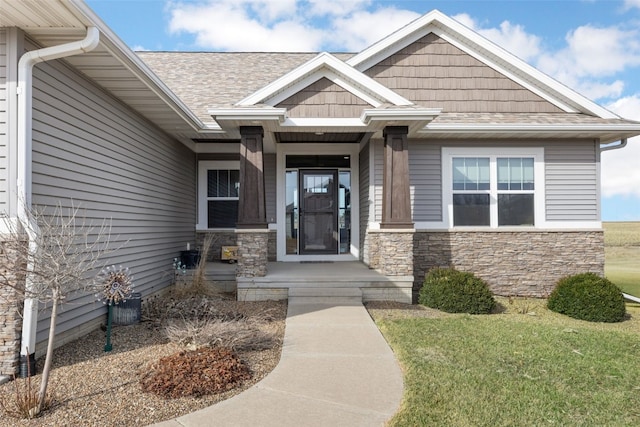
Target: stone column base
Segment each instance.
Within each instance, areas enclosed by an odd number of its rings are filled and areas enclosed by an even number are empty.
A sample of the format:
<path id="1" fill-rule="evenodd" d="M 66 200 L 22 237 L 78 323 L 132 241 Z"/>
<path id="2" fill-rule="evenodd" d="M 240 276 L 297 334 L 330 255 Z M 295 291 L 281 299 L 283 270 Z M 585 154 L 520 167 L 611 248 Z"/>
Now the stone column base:
<path id="1" fill-rule="evenodd" d="M 266 276 L 267 270 L 268 257 L 269 229 L 236 229 L 238 252 L 238 259 L 236 273 L 236 277 L 262 277 Z"/>
<path id="2" fill-rule="evenodd" d="M 379 230 L 368 230 L 369 238 L 369 267 L 386 276 L 413 276 L 413 242 L 415 230 L 411 229 L 381 229 Z"/>

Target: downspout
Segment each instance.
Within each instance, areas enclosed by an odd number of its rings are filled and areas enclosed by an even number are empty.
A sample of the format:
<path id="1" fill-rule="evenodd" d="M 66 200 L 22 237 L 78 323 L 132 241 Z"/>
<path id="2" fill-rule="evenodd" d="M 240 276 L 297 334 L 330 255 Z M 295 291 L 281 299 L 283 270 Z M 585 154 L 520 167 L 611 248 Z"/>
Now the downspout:
<path id="1" fill-rule="evenodd" d="M 85 38 L 81 40 L 27 52 L 22 55 L 18 63 L 17 110 L 18 119 L 17 140 L 17 216 L 27 234 L 29 249 L 29 253 L 34 253 L 37 248 L 33 233 L 38 224 L 33 224 L 28 213 L 31 207 L 32 191 L 31 170 L 32 164 L 32 83 L 33 67 L 38 63 L 89 52 L 99 44 L 99 30 L 95 27 L 88 27 Z M 36 338 L 38 300 L 33 298 L 25 298 L 24 305 L 22 334 L 20 355 L 21 359 L 21 371 L 26 362 L 34 366 Z M 32 275 L 28 273 L 33 269 L 32 261 L 28 261 L 25 285 L 27 291 L 32 288 Z M 20 372 L 21 376 L 26 376 L 26 372 Z"/>
<path id="2" fill-rule="evenodd" d="M 624 148 L 627 144 L 628 139 L 626 138 L 621 138 L 618 144 L 610 145 L 600 146 L 600 152 Z M 640 302 L 640 299 L 636 297 L 623 293 L 622 292 L 623 298 L 636 302 Z"/>

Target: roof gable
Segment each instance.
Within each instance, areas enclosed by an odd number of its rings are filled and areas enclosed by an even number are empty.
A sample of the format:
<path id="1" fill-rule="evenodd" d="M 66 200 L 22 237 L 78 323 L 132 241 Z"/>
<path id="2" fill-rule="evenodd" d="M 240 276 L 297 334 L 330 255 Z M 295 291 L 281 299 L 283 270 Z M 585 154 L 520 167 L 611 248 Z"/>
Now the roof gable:
<path id="1" fill-rule="evenodd" d="M 433 10 L 349 59 L 345 62 L 359 71 L 365 71 L 397 52 L 431 33 L 445 40 L 505 76 L 566 112 L 573 113 L 583 113 L 598 116 L 602 118 L 618 118 L 620 117 L 560 83 L 483 37 L 479 34 L 437 10 Z"/>
<path id="2" fill-rule="evenodd" d="M 285 100 L 276 105 L 276 107 L 287 109 L 288 117 L 360 117 L 364 109 L 374 107 L 370 104 L 328 79 L 323 77 Z"/>
<path id="3" fill-rule="evenodd" d="M 330 54 L 323 52 L 299 67 L 237 103 L 236 106 L 246 107 L 262 104 L 274 106 L 282 102 L 321 79 L 327 79 L 354 95 L 368 104 L 377 107 L 387 104 L 399 106 L 410 106 L 411 102 Z"/>

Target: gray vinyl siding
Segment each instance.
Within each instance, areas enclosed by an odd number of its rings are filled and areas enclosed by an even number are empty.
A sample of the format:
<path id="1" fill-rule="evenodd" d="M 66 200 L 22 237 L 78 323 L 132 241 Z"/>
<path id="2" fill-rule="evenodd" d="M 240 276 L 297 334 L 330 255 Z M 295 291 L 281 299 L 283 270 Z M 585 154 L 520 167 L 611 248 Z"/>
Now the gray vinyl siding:
<path id="1" fill-rule="evenodd" d="M 37 65 L 34 71 L 33 129 L 33 202 L 39 205 L 74 204 L 81 207 L 88 220 L 99 223 L 106 218 L 112 221 L 111 237 L 121 248 L 104 261 L 108 264 L 122 265 L 130 268 L 135 278 L 135 290 L 144 296 L 162 289 L 170 283 L 172 259 L 185 249 L 187 242 L 195 243 L 196 201 L 196 168 L 195 155 L 183 145 L 163 133 L 149 122 L 59 61 Z M 106 311 L 102 304 L 92 303 L 93 295 L 78 295 L 66 304 L 58 322 L 58 332 L 62 333 L 104 315 Z M 37 341 L 45 339 L 49 318 L 45 313 L 39 319 Z"/>
<path id="2" fill-rule="evenodd" d="M 546 202 L 546 216 L 548 221 L 599 221 L 598 171 L 597 156 L 598 144 L 592 141 L 556 144 L 546 144 L 545 149 L 545 164 L 546 186 L 545 190 Z"/>
<path id="3" fill-rule="evenodd" d="M 409 160 L 411 195 L 412 217 L 413 221 L 442 221 L 441 151 L 441 146 L 414 140 L 410 140 L 409 145 Z M 380 140 L 375 143 L 374 163 L 375 167 L 374 181 L 375 221 L 378 222 L 382 220 L 382 205 L 384 157 L 384 143 Z"/>
<path id="4" fill-rule="evenodd" d="M 0 29 L 0 212 L 4 212 L 7 207 L 7 192 L 8 178 L 7 174 L 8 160 L 8 133 L 7 114 L 8 107 L 7 96 L 7 66 L 8 62 L 7 35 L 5 29 Z"/>
<path id="5" fill-rule="evenodd" d="M 369 164 L 370 158 L 370 143 L 367 143 L 363 149 L 359 152 L 359 202 L 360 240 L 360 259 L 368 260 L 368 254 L 365 256 L 365 251 L 369 252 L 365 245 L 365 240 L 366 232 L 368 227 L 371 201 L 369 199 L 370 168 Z"/>
<path id="6" fill-rule="evenodd" d="M 491 147 L 501 146 L 516 147 L 544 147 L 545 159 L 545 200 L 547 221 L 599 221 L 598 171 L 597 154 L 598 144 L 590 140 L 579 141 L 557 140 L 540 142 L 532 141 L 523 141 L 495 144 L 466 141 L 425 141 L 409 140 L 409 156 L 413 222 L 438 222 L 442 220 L 442 197 L 443 193 L 441 177 L 442 173 L 441 154 L 442 147 L 486 146 Z M 377 139 L 374 146 L 374 186 L 374 221 L 381 222 L 383 170 L 383 142 Z"/>
<path id="7" fill-rule="evenodd" d="M 384 145 L 382 140 L 372 140 L 374 147 L 374 154 L 373 152 L 374 160 L 373 164 L 374 166 L 373 176 L 374 190 L 374 222 L 382 222 L 382 209 L 383 187 L 384 154 Z"/>
<path id="8" fill-rule="evenodd" d="M 276 154 L 264 154 L 264 169 L 265 189 L 266 209 L 267 223 L 276 223 Z"/>
<path id="9" fill-rule="evenodd" d="M 440 146 L 436 146 L 418 141 L 409 141 L 409 161 L 412 211 L 413 221 L 418 222 L 437 222 L 442 221 L 442 186 L 441 151 Z"/>

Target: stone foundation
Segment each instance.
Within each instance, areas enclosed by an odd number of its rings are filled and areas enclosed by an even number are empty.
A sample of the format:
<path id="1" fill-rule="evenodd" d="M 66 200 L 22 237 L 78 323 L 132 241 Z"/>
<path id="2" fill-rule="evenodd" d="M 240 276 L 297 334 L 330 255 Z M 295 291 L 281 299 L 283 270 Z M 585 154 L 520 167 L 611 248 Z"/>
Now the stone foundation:
<path id="1" fill-rule="evenodd" d="M 386 229 L 384 230 L 368 230 L 369 244 L 368 255 L 369 267 L 386 276 L 412 276 L 414 273 L 413 263 L 414 249 L 413 244 L 414 234 L 414 230 Z"/>
<path id="2" fill-rule="evenodd" d="M 236 231 L 238 250 L 238 260 L 236 273 L 236 277 L 264 277 L 267 272 L 269 230 L 244 230 L 240 229 Z"/>
<path id="3" fill-rule="evenodd" d="M 508 231 L 466 232 L 462 231 L 448 232 L 425 232 L 415 232 L 413 251 L 414 255 L 414 292 L 419 291 L 427 271 L 434 267 L 454 267 L 459 270 L 472 272 L 487 281 L 493 293 L 497 295 L 514 296 L 547 297 L 559 279 L 568 275 L 589 272 L 604 276 L 604 238 L 603 231 Z"/>
<path id="4" fill-rule="evenodd" d="M 11 376 L 18 373 L 20 352 L 20 345 L 22 326 L 21 310 L 23 301 L 19 294 L 13 288 L 6 286 L 0 286 L 0 376 Z M 15 275 L 15 258 L 11 259 L 11 249 L 3 245 L 0 249 L 0 273 L 2 276 L 1 281 L 11 282 L 12 286 L 25 279 Z"/>

